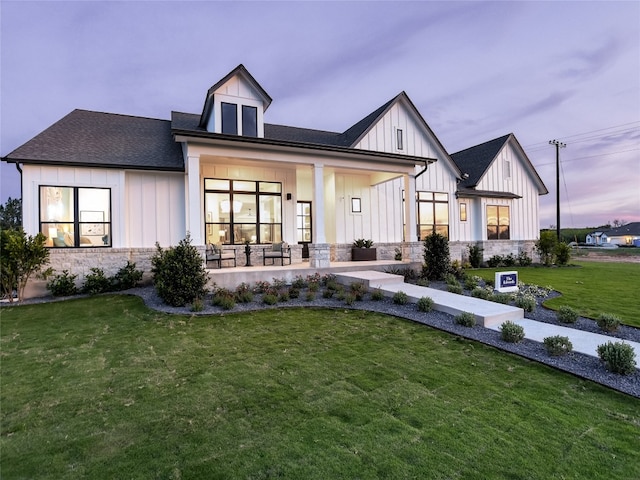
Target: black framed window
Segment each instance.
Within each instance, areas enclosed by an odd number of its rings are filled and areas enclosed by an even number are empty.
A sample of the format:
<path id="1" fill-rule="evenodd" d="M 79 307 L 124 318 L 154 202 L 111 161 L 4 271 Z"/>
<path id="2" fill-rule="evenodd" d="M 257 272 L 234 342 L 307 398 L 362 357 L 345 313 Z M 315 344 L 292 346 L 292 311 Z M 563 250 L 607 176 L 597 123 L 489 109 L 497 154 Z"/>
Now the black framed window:
<path id="1" fill-rule="evenodd" d="M 39 199 L 40 211 L 39 216 L 40 230 L 47 238 L 46 246 L 63 248 L 76 247 L 111 247 L 111 190 L 107 188 L 83 187 L 40 186 L 39 193 Z"/>
<path id="2" fill-rule="evenodd" d="M 467 204 L 465 203 L 460 203 L 460 221 L 465 222 L 467 221 Z"/>
<path id="3" fill-rule="evenodd" d="M 487 239 L 490 240 L 500 240 L 498 239 L 506 240 L 510 239 L 510 211 L 509 206 L 487 205 L 486 209 L 487 221 Z"/>
<path id="4" fill-rule="evenodd" d="M 257 108 L 255 107 L 243 105 L 242 108 L 242 136 L 257 137 Z"/>
<path id="5" fill-rule="evenodd" d="M 222 127 L 221 130 L 223 134 L 238 135 L 237 120 L 237 105 L 235 104 L 222 102 L 221 105 Z"/>
<path id="6" fill-rule="evenodd" d="M 419 238 L 423 239 L 427 236 L 433 233 L 437 233 L 449 239 L 449 218 L 448 193 L 422 192 L 417 192 L 418 202 L 418 226 Z"/>
<path id="7" fill-rule="evenodd" d="M 282 187 L 280 182 L 271 182 L 236 180 L 220 179 L 205 179 L 205 222 L 206 242 L 214 244 L 243 244 L 247 242 L 253 244 L 281 242 L 282 237 Z"/>

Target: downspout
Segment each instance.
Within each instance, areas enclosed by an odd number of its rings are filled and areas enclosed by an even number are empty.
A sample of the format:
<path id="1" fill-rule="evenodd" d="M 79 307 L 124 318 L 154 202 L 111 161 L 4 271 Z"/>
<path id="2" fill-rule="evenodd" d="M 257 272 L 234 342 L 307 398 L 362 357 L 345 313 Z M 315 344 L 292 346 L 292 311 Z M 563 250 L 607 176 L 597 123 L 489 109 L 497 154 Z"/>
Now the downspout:
<path id="1" fill-rule="evenodd" d="M 15 164 L 18 171 L 20 175 L 20 195 L 21 225 L 24 229 L 24 216 L 22 206 L 24 202 L 23 201 L 23 172 L 18 162 L 15 163 Z"/>
<path id="2" fill-rule="evenodd" d="M 425 158 L 424 163 L 424 168 L 419 172 L 415 175 L 414 180 L 415 182 L 414 189 L 417 195 L 417 179 L 422 175 L 428 170 L 429 162 L 431 161 L 436 163 L 437 159 L 429 158 Z M 414 199 L 414 202 L 417 202 L 417 199 Z M 419 233 L 417 237 L 419 240 Z M 417 224 L 416 227 L 418 226 Z"/>

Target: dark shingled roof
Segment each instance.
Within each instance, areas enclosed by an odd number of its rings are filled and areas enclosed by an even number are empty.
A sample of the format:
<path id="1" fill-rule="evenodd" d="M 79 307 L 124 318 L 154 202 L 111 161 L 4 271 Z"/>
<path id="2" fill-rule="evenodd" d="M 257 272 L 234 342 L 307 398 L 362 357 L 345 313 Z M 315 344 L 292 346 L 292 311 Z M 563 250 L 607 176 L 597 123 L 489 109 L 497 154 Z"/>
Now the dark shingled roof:
<path id="1" fill-rule="evenodd" d="M 460 182 L 459 187 L 464 188 L 470 188 L 475 187 L 512 134 L 506 135 L 479 145 L 471 147 L 456 153 L 450 155 L 452 159 L 458 166 L 462 172 L 468 174 L 468 178 L 464 179 Z"/>
<path id="2" fill-rule="evenodd" d="M 75 110 L 6 156 L 4 160 L 15 163 L 62 165 L 92 167 L 98 165 L 104 167 L 174 171 L 185 171 L 181 146 L 173 140 L 171 132 L 171 121 L 81 110 Z"/>
<path id="3" fill-rule="evenodd" d="M 610 237 L 615 236 L 633 236 L 640 235 L 640 222 L 632 222 L 622 226 L 604 231 L 605 234 Z"/>

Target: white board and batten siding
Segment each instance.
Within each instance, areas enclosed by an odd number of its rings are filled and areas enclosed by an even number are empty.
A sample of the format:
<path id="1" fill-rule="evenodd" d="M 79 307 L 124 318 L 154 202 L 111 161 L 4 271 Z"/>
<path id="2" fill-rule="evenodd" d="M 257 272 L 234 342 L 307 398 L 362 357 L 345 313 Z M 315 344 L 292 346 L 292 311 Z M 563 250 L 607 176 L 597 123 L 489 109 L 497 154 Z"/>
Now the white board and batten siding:
<path id="1" fill-rule="evenodd" d="M 486 205 L 510 205 L 510 232 L 512 240 L 530 240 L 539 238 L 539 220 L 538 216 L 539 198 L 539 192 L 530 173 L 525 167 L 523 161 L 508 142 L 498 155 L 478 184 L 476 188 L 482 190 L 513 193 L 521 197 L 517 199 L 483 199 L 482 212 L 482 223 L 486 225 Z"/>

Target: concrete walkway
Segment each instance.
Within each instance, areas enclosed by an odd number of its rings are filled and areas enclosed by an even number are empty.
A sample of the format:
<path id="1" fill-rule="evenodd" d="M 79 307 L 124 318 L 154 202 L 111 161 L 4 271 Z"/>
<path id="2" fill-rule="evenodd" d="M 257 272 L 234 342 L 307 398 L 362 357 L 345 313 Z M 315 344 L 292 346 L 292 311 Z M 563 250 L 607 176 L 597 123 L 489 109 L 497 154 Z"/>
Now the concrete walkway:
<path id="1" fill-rule="evenodd" d="M 380 289 L 386 296 L 391 297 L 398 291 L 402 291 L 407 294 L 411 302 L 416 302 L 422 297 L 430 297 L 434 302 L 434 310 L 441 311 L 455 316 L 463 312 L 469 312 L 475 314 L 478 325 L 497 331 L 503 322 L 510 320 L 524 328 L 525 338 L 542 343 L 545 337 L 559 335 L 568 337 L 572 344 L 574 351 L 597 357 L 597 346 L 610 341 L 628 343 L 640 356 L 640 343 L 623 340 L 604 335 L 536 321 L 524 318 L 524 309 L 430 288 L 405 283 L 402 276 L 375 271 L 355 271 L 335 274 L 338 282 L 348 284 L 358 281 L 364 282 L 370 289 Z"/>

